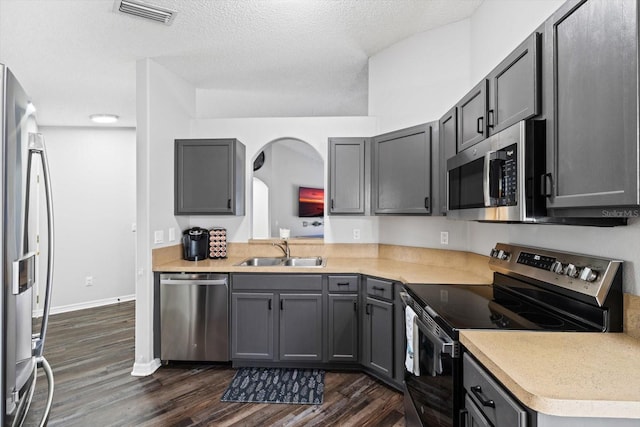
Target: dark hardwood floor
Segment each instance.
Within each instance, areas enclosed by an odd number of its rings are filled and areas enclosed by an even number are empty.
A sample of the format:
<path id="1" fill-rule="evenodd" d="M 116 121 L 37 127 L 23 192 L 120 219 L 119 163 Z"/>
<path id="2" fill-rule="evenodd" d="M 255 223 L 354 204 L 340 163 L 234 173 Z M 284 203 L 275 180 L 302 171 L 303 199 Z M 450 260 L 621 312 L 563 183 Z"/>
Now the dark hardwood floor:
<path id="1" fill-rule="evenodd" d="M 230 366 L 210 365 L 172 365 L 163 367 L 149 377 L 132 377 L 131 373 L 134 357 L 134 302 L 128 302 L 109 306 L 55 315 L 50 318 L 45 354 L 54 371 L 55 391 L 49 426 L 179 426 L 404 426 L 402 395 L 365 374 L 349 372 L 327 372 L 325 379 L 324 404 L 318 405 L 256 404 L 220 402 L 220 398 L 235 372 Z M 41 369 L 31 411 L 25 425 L 35 426 L 39 420 L 46 395 L 46 379 Z"/>

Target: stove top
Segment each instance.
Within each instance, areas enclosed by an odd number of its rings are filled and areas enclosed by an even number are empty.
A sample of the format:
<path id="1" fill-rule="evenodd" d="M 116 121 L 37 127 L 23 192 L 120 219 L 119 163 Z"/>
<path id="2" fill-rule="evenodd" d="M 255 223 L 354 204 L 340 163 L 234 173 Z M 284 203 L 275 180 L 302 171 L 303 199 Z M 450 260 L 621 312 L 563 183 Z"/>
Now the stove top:
<path id="1" fill-rule="evenodd" d="M 412 284 L 404 286 L 408 292 L 419 305 L 425 311 L 435 320 L 438 325 L 455 338 L 459 329 L 500 329 L 523 330 L 576 331 L 598 331 L 597 327 L 579 321 L 528 302 L 515 296 L 500 288 L 492 285 L 449 285 L 427 284 Z"/>
<path id="2" fill-rule="evenodd" d="M 459 329 L 502 329 L 564 331 L 589 331 L 598 332 L 622 330 L 622 262 L 584 255 L 500 243 L 491 251 L 489 265 L 494 271 L 494 284 L 488 285 L 405 284 L 411 306 L 425 323 L 430 323 L 429 317 L 452 338 L 457 339 Z"/>

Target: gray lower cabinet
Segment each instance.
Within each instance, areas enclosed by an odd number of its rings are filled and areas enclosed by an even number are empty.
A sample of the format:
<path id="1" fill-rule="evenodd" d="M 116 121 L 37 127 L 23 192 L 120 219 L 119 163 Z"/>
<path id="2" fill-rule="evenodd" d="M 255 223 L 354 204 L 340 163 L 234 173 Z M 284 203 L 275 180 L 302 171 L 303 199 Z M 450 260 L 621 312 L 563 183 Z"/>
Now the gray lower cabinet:
<path id="1" fill-rule="evenodd" d="M 412 214 L 425 215 L 431 213 L 431 127 L 425 124 L 373 137 L 373 144 L 372 162 L 372 209 L 374 214 Z"/>
<path id="2" fill-rule="evenodd" d="M 244 215 L 245 202 L 244 198 L 245 190 L 244 178 L 245 170 L 245 146 L 236 139 L 176 139 L 175 143 L 174 198 L 174 215 Z"/>
<path id="3" fill-rule="evenodd" d="M 362 340 L 361 363 L 365 368 L 387 380 L 392 381 L 394 374 L 394 289 L 393 282 L 378 278 L 370 277 L 364 277 L 362 290 L 364 307 L 362 311 L 362 329 L 363 335 Z"/>
<path id="4" fill-rule="evenodd" d="M 305 360 L 318 361 L 322 360 L 322 294 L 290 294 L 280 293 L 279 298 L 280 315 L 279 324 L 279 360 L 294 360 L 298 361 Z"/>
<path id="5" fill-rule="evenodd" d="M 330 293 L 328 296 L 327 318 L 328 332 L 328 360 L 331 362 L 358 362 L 358 331 L 359 327 L 358 316 L 358 294 L 336 294 Z"/>
<path id="6" fill-rule="evenodd" d="M 367 161 L 369 156 L 369 138 L 329 138 L 329 189 L 328 202 L 329 206 L 328 213 L 334 215 L 364 215 L 367 211 L 369 187 L 369 166 Z"/>
<path id="7" fill-rule="evenodd" d="M 553 216 L 627 216 L 623 207 L 639 205 L 638 166 L 638 2 L 629 0 L 569 1 L 562 5 L 545 24 L 543 84 L 547 125 L 547 205 Z M 617 212 L 609 207 L 622 207 Z M 628 213 L 637 215 L 637 211 L 629 210 Z"/>
<path id="8" fill-rule="evenodd" d="M 231 280 L 232 293 L 231 304 L 231 342 L 232 360 L 281 361 L 323 361 L 323 280 L 320 274 L 233 274 Z"/>
<path id="9" fill-rule="evenodd" d="M 363 337 L 362 364 L 376 372 L 390 378 L 393 377 L 393 303 L 369 297 L 365 299 L 365 308 L 363 316 Z"/>
<path id="10" fill-rule="evenodd" d="M 231 331 L 232 359 L 273 360 L 275 355 L 274 350 L 274 301 L 277 296 L 273 293 L 233 293 L 231 303 Z"/>

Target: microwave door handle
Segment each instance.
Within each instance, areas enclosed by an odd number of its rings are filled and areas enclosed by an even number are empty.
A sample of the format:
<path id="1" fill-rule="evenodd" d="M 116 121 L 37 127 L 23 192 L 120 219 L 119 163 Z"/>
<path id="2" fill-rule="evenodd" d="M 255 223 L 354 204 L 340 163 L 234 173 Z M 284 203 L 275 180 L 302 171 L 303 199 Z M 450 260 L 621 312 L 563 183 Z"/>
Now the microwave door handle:
<path id="1" fill-rule="evenodd" d="M 484 155 L 483 176 L 483 189 L 484 207 L 491 207 L 490 187 L 491 183 L 490 184 L 491 156 L 492 152 L 489 152 Z"/>

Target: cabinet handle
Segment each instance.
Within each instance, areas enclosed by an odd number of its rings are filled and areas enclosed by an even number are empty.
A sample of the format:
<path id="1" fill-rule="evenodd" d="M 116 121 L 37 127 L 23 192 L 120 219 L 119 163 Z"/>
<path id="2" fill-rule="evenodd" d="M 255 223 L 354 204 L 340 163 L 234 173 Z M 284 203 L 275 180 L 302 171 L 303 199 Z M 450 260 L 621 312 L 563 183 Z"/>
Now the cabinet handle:
<path id="1" fill-rule="evenodd" d="M 483 127 L 484 117 L 478 117 L 477 122 L 477 133 L 481 134 L 485 134 L 484 133 Z"/>
<path id="2" fill-rule="evenodd" d="M 269 299 L 268 302 L 268 310 L 272 310 L 272 299 Z"/>
<path id="3" fill-rule="evenodd" d="M 365 313 L 368 315 L 370 315 L 370 305 L 368 302 L 365 306 Z"/>
<path id="4" fill-rule="evenodd" d="M 425 197 L 424 202 L 424 206 L 427 211 L 429 211 L 430 207 L 430 199 L 429 197 Z"/>
<path id="5" fill-rule="evenodd" d="M 354 308 L 354 312 L 357 312 L 358 310 L 357 305 L 357 301 L 355 301 L 353 302 Z"/>
<path id="6" fill-rule="evenodd" d="M 339 282 L 338 281 L 337 286 L 347 286 L 351 283 L 347 282 Z"/>
<path id="7" fill-rule="evenodd" d="M 553 178 L 551 173 L 546 173 L 542 175 L 541 176 L 540 187 L 541 195 L 544 197 L 551 197 L 553 192 Z"/>
<path id="8" fill-rule="evenodd" d="M 280 309 L 281 311 L 284 310 L 284 300 L 281 299 L 280 302 Z"/>
<path id="9" fill-rule="evenodd" d="M 464 427 L 469 426 L 468 419 L 468 410 L 466 409 L 461 409 L 459 412 L 460 415 L 459 420 L 459 427 Z"/>
<path id="10" fill-rule="evenodd" d="M 335 203 L 334 199 L 331 199 L 331 209 L 334 209 L 335 207 Z"/>
<path id="11" fill-rule="evenodd" d="M 471 387 L 471 390 L 473 393 L 479 400 L 482 405 L 486 407 L 490 407 L 495 408 L 495 404 L 494 400 L 488 399 L 482 394 L 482 390 L 480 386 L 476 385 Z"/>
<path id="12" fill-rule="evenodd" d="M 384 287 L 372 286 L 372 289 L 375 291 L 383 291 L 386 289 L 382 288 Z"/>
<path id="13" fill-rule="evenodd" d="M 231 199 L 228 199 L 227 208 L 230 209 L 231 209 Z"/>
<path id="14" fill-rule="evenodd" d="M 494 121 L 494 111 L 495 110 L 491 109 L 489 111 L 488 109 L 487 125 L 489 128 L 493 128 L 495 124 Z"/>

